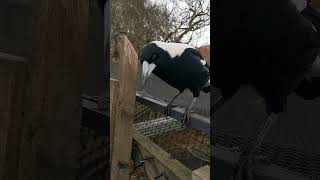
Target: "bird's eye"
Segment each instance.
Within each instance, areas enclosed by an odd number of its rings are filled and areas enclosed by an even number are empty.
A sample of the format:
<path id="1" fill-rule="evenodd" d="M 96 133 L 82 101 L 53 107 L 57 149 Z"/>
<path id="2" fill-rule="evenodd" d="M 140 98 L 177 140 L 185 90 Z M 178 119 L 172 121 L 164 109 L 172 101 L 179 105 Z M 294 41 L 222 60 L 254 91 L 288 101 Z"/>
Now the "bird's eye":
<path id="1" fill-rule="evenodd" d="M 150 59 L 153 63 L 154 62 L 158 59 L 158 54 L 157 53 L 153 53 Z"/>

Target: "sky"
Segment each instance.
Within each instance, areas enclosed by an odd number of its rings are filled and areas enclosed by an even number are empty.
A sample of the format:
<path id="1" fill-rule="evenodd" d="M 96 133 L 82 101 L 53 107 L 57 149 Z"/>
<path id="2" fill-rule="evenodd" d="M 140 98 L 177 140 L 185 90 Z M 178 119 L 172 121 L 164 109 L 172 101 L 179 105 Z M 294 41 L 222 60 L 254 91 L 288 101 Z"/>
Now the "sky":
<path id="1" fill-rule="evenodd" d="M 194 46 L 199 47 L 205 45 L 210 44 L 210 25 L 201 30 L 202 32 L 202 36 L 198 39 L 193 40 L 190 44 Z M 166 2 L 169 0 L 150 0 L 148 1 L 154 2 L 158 4 L 161 4 Z M 186 36 L 186 37 L 182 39 L 184 40 L 188 39 L 188 36 Z M 207 0 L 208 3 L 210 3 L 210 0 Z"/>

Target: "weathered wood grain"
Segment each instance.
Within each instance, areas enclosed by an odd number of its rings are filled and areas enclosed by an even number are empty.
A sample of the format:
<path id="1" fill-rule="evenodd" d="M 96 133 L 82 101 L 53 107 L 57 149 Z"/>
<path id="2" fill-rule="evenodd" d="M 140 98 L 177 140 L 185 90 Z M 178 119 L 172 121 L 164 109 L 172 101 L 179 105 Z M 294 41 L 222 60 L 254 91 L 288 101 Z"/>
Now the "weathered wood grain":
<path id="1" fill-rule="evenodd" d="M 192 178 L 192 171 L 185 166 L 180 162 L 175 159 L 171 158 L 170 154 L 165 151 L 160 147 L 144 136 L 134 128 L 132 128 L 133 136 L 134 140 L 138 143 L 140 151 L 141 151 L 145 158 L 150 157 L 152 157 L 151 161 L 152 160 L 153 160 L 157 167 L 155 168 L 152 162 L 148 161 L 145 162 L 145 166 L 147 171 L 147 174 L 150 179 L 152 179 L 161 174 L 161 173 L 165 173 L 168 178 L 174 180 L 191 180 Z M 163 176 L 160 180 L 165 179 Z"/>
<path id="2" fill-rule="evenodd" d="M 116 95 L 116 99 L 113 99 L 112 106 L 113 104 L 112 110 L 111 121 L 114 121 L 113 142 L 112 153 L 111 176 L 111 180 L 129 180 L 129 168 L 122 169 L 118 169 L 118 163 L 129 165 L 130 164 L 131 154 L 132 137 L 131 130 L 133 123 L 135 112 L 135 100 L 136 84 L 138 69 L 138 57 L 135 51 L 130 42 L 124 34 L 120 34 L 116 36 L 115 43 L 115 52 L 116 56 L 115 60 L 119 63 L 119 90 L 113 94 Z"/>
<path id="3" fill-rule="evenodd" d="M 23 125 L 23 113 L 24 91 L 26 76 L 27 60 L 23 58 L 4 53 L 0 53 L 0 120 L 0 180 L 13 180 L 17 179 L 17 172 L 19 160 L 19 155 L 21 136 L 21 129 Z"/>
<path id="4" fill-rule="evenodd" d="M 23 134 L 19 173 L 19 179 L 24 180 L 75 180 L 78 173 L 79 166 L 78 157 L 80 149 L 80 131 L 81 105 L 82 73 L 85 66 L 87 38 L 88 34 L 88 1 L 82 0 L 31 0 L 32 12 L 32 41 L 29 46 L 32 47 L 29 70 L 30 83 L 27 87 L 27 98 L 25 106 L 25 125 L 23 130 Z"/>
<path id="5" fill-rule="evenodd" d="M 192 180 L 210 180 L 210 166 L 207 165 L 202 167 L 198 169 L 197 169 L 192 172 Z"/>

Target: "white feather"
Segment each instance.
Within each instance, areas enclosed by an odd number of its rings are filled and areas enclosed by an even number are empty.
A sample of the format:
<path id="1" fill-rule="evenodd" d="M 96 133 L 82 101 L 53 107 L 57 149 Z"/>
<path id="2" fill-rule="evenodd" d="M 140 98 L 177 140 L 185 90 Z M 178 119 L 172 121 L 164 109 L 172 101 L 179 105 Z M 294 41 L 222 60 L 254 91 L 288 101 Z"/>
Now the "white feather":
<path id="1" fill-rule="evenodd" d="M 202 59 L 201 58 L 201 62 L 204 66 L 206 63 L 206 61 Z"/>
<path id="2" fill-rule="evenodd" d="M 181 43 L 169 43 L 158 41 L 154 41 L 150 43 L 154 43 L 159 47 L 166 51 L 167 51 L 171 58 L 174 58 L 178 56 L 182 56 L 181 55 L 185 50 L 185 49 L 189 48 L 196 49 L 190 45 Z"/>

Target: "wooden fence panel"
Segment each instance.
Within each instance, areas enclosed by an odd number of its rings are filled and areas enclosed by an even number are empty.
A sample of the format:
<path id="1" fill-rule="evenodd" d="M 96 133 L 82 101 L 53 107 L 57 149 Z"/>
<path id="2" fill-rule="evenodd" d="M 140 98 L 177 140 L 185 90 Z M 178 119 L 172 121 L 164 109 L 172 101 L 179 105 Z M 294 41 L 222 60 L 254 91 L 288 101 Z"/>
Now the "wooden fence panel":
<path id="1" fill-rule="evenodd" d="M 17 179 L 17 174 L 19 155 L 21 135 L 21 130 L 23 126 L 23 109 L 24 95 L 26 75 L 27 60 L 23 58 L 18 57 L 3 53 L 0 53 L 0 120 L 0 180 L 13 180 Z"/>
<path id="2" fill-rule="evenodd" d="M 32 49 L 31 51 L 29 72 L 30 80 L 25 107 L 25 125 L 23 130 L 23 134 L 19 175 L 19 180 L 76 180 L 80 164 L 79 162 L 80 142 L 81 100 L 83 77 L 87 49 L 88 29 L 88 1 L 84 0 L 31 0 L 32 14 L 32 40 L 29 45 Z"/>

